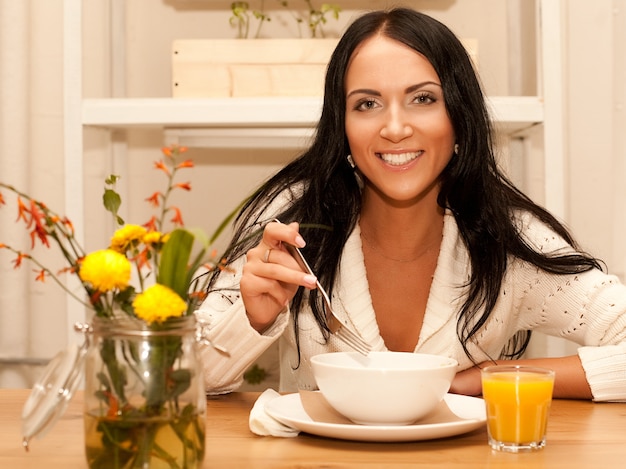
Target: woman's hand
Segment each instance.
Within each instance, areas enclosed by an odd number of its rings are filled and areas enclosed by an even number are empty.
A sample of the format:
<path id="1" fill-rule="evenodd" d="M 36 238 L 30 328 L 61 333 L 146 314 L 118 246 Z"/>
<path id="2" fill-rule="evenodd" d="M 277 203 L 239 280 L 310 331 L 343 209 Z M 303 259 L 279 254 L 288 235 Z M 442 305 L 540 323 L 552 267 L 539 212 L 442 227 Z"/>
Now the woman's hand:
<path id="1" fill-rule="evenodd" d="M 248 251 L 240 284 L 240 289 L 242 297 L 250 323 L 258 332 L 262 332 L 273 323 L 278 315 L 293 298 L 300 285 L 313 290 L 316 285 L 316 278 L 302 271 L 295 260 L 283 247 L 282 243 L 288 243 L 301 248 L 305 246 L 305 242 L 299 233 L 299 224 L 295 222 L 288 225 L 277 222 L 272 222 L 267 224 L 264 230 L 262 239 L 258 245 Z"/>
<path id="2" fill-rule="evenodd" d="M 480 369 L 474 365 L 474 367 L 458 372 L 453 379 L 450 389 L 450 393 L 472 396 L 478 396 L 482 394 L 482 389 Z"/>

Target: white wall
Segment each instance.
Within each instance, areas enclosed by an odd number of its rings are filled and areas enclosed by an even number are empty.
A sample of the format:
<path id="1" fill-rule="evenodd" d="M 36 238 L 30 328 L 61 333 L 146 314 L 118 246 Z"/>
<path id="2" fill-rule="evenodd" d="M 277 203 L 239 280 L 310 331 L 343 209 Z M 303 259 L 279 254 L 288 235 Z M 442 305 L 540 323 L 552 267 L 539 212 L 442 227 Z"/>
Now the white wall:
<path id="1" fill-rule="evenodd" d="M 570 153 L 568 179 L 569 220 L 573 229 L 588 249 L 607 261 L 610 270 L 623 278 L 626 273 L 626 247 L 624 243 L 626 230 L 626 119 L 625 115 L 626 77 L 626 1 L 605 1 L 585 2 L 583 7 L 577 7 L 579 2 L 568 2 L 568 84 L 568 149 Z"/>
<path id="2" fill-rule="evenodd" d="M 626 0 L 564 0 L 567 78 L 564 84 L 568 98 L 567 141 L 567 219 L 583 246 L 606 260 L 610 270 L 623 276 L 626 271 L 626 248 L 622 240 L 626 227 L 626 155 L 624 106 L 625 88 Z M 169 50 L 173 38 L 235 37 L 229 23 L 228 0 L 103 0 L 84 2 L 84 97 L 124 96 L 135 97 L 170 96 Z M 62 134 L 62 32 L 62 0 L 30 0 L 24 3 L 25 29 L 14 29 L 29 39 L 26 100 L 18 112 L 7 109 L 4 97 L 0 105 L 1 180 L 16 166 L 12 158 L 27 165 L 25 180 L 33 193 L 56 207 L 63 207 Z M 415 0 L 403 3 L 422 10 L 447 23 L 459 36 L 478 38 L 480 71 L 488 94 L 503 95 L 514 92 L 533 93 L 535 89 L 533 11 L 531 0 Z M 151 214 L 143 199 L 160 187 L 151 168 L 163 142 L 163 134 L 150 130 L 133 130 L 110 139 L 106 131 L 90 129 L 85 133 L 85 229 L 87 250 L 105 246 L 112 228 L 100 205 L 103 179 L 112 172 L 123 174 L 128 182 L 125 216 L 128 221 L 143 222 Z M 248 191 L 294 156 L 291 150 L 234 151 L 193 149 L 189 154 L 199 166 L 191 173 L 193 191 L 180 199 L 188 225 L 199 225 L 209 231 Z M 6 287 L 8 278 L 15 274 L 10 267 L 10 258 L 0 251 L 0 359 L 15 354 L 47 358 L 66 344 L 65 299 L 52 284 L 36 285 L 25 273 L 17 283 L 28 295 Z M 540 203 L 543 197 L 541 134 L 540 130 L 530 144 L 534 158 L 522 165 L 507 160 L 502 163 L 514 167 L 520 184 Z M 512 43 L 511 26 L 507 24 L 507 8 L 519 8 L 523 19 L 521 60 L 506 52 Z M 341 21 L 329 30 L 340 31 L 359 9 L 381 7 L 399 2 L 344 0 Z M 121 7 L 127 19 L 122 47 L 111 48 L 107 18 Z M 30 386 L 33 377 L 22 369 L 0 365 L 0 386 Z M 15 211 L 6 207 L 0 210 L 0 242 L 21 242 L 13 228 Z M 12 24 L 15 5 L 12 0 L 0 0 L 0 25 Z M 277 20 L 265 33 L 284 36 L 290 32 Z M 112 68 L 111 55 L 126 51 L 123 69 Z M 511 73 L 508 65 L 510 61 L 521 63 L 524 74 Z M 18 40 L 3 33 L 0 48 L 6 55 L 8 41 Z M 7 124 L 15 117 L 22 122 L 19 141 L 15 128 Z M 6 91 L 8 70 L 0 58 L 0 69 Z"/>

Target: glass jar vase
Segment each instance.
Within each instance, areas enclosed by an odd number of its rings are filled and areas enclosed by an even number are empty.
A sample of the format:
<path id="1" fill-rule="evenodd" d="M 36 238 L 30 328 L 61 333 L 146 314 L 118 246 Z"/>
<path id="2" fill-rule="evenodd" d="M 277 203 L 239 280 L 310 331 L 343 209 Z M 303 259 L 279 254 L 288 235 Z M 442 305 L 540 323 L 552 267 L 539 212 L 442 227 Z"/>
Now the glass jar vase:
<path id="1" fill-rule="evenodd" d="M 196 320 L 193 315 L 180 318 L 171 318 L 161 324 L 155 323 L 148 326 L 145 322 L 126 317 L 112 319 L 95 317 L 88 333 L 88 344 L 85 359 L 85 397 L 84 418 L 86 457 L 90 468 L 201 468 L 205 447 L 205 429 L 206 407 L 200 359 L 196 344 Z"/>

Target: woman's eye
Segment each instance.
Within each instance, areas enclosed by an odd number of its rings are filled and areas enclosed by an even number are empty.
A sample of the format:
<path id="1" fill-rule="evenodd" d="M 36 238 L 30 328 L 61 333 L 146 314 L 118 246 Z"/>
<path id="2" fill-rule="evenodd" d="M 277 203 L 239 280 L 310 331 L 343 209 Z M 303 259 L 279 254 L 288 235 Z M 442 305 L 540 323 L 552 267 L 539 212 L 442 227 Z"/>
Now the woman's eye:
<path id="1" fill-rule="evenodd" d="M 436 101 L 436 97 L 429 93 L 420 93 L 414 98 L 414 102 L 418 103 L 419 104 L 430 104 L 435 102 Z"/>
<path id="2" fill-rule="evenodd" d="M 361 111 L 365 111 L 370 110 L 376 107 L 377 105 L 376 101 L 372 99 L 365 99 L 356 103 L 355 109 Z"/>

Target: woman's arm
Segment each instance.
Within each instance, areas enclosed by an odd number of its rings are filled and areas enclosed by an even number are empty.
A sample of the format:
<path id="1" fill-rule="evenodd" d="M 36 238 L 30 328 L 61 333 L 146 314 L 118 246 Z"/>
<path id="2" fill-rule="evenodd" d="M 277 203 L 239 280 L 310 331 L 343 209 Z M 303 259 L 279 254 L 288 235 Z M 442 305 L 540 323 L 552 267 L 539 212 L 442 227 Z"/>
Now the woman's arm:
<path id="1" fill-rule="evenodd" d="M 592 399 L 592 394 L 585 373 L 578 355 L 564 357 L 511 360 L 498 360 L 494 363 L 498 365 L 529 365 L 551 369 L 555 371 L 555 383 L 553 395 L 555 398 L 574 399 Z M 484 362 L 476 366 L 459 372 L 453 381 L 450 392 L 458 394 L 473 395 L 482 395 L 480 369 L 495 364 L 492 362 Z"/>

